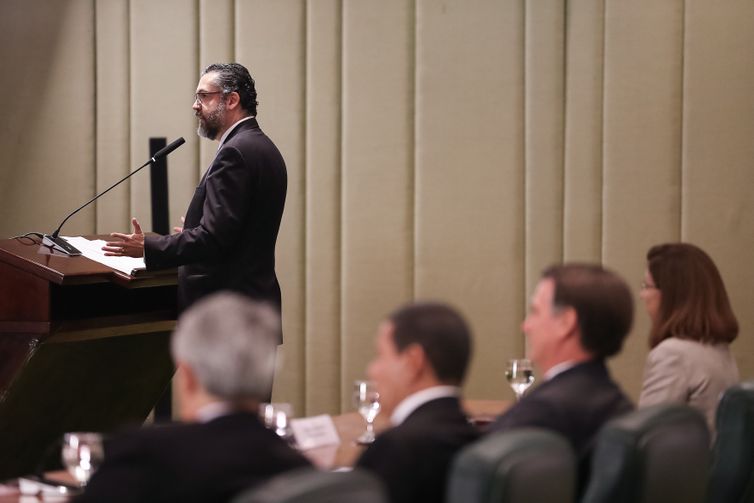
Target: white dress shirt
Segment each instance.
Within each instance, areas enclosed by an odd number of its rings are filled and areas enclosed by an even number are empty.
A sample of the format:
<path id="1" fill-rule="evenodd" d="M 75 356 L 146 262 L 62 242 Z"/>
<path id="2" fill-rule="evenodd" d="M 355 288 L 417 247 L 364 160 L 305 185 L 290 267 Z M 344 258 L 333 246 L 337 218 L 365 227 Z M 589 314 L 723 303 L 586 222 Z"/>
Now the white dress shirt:
<path id="1" fill-rule="evenodd" d="M 421 390 L 410 395 L 400 402 L 393 412 L 390 419 L 393 426 L 398 426 L 412 413 L 421 406 L 428 402 L 439 398 L 452 397 L 460 397 L 460 388 L 456 386 L 444 385 L 439 385 Z"/>
<path id="2" fill-rule="evenodd" d="M 573 361 L 566 361 L 557 364 L 552 367 L 547 371 L 543 377 L 543 381 L 547 381 L 575 366 L 583 362 Z"/>
<path id="3" fill-rule="evenodd" d="M 229 134 L 240 124 L 245 121 L 255 118 L 255 116 L 249 116 L 243 118 L 236 122 L 231 126 L 227 129 L 221 138 L 219 143 L 218 150 L 221 148 Z"/>
<path id="4" fill-rule="evenodd" d="M 228 415 L 236 410 L 230 403 L 222 401 L 215 402 L 212 402 L 199 408 L 196 413 L 196 422 L 201 423 L 208 423 L 220 417 Z"/>

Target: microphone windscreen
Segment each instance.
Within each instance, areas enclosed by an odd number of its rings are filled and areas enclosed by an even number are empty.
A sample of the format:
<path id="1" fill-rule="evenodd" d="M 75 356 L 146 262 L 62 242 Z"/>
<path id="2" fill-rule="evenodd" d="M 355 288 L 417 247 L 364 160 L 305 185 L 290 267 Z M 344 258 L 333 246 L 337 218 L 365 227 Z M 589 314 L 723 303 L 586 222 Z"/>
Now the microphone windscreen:
<path id="1" fill-rule="evenodd" d="M 185 139 L 183 137 L 179 137 L 179 138 L 157 152 L 151 159 L 156 160 L 165 156 L 166 156 L 183 144 L 185 143 Z"/>

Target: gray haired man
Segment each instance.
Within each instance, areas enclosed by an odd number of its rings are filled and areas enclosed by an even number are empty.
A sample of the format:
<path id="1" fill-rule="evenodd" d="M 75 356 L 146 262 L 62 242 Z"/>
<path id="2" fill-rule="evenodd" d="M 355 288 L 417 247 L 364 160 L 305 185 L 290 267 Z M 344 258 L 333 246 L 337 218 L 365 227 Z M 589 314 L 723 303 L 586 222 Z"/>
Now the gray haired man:
<path id="1" fill-rule="evenodd" d="M 104 463 L 93 477 L 79 501 L 179 501 L 183 502 L 226 501 L 239 492 L 283 471 L 309 465 L 308 461 L 262 424 L 257 415 L 259 403 L 270 394 L 275 363 L 275 352 L 280 331 L 280 319 L 275 310 L 236 294 L 220 292 L 198 302 L 180 318 L 170 347 L 177 367 L 176 384 L 181 416 L 186 424 L 144 428 L 119 436 L 106 444 Z"/>

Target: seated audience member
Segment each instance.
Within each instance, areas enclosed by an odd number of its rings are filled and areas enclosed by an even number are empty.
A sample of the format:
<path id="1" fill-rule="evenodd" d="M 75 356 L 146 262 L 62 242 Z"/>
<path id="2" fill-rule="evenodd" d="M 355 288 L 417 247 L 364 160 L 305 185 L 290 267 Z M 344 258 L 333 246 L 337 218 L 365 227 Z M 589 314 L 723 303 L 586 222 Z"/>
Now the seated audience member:
<path id="1" fill-rule="evenodd" d="M 226 502 L 237 493 L 283 471 L 309 465 L 308 461 L 260 422 L 258 412 L 259 399 L 268 395 L 272 384 L 276 348 L 281 329 L 279 316 L 266 305 L 258 304 L 236 294 L 219 293 L 202 300 L 181 316 L 172 339 L 171 350 L 177 367 L 176 382 L 181 416 L 188 424 L 148 427 L 121 435 L 105 444 L 105 462 L 94 475 L 78 502 Z"/>
<path id="2" fill-rule="evenodd" d="M 551 267 L 544 271 L 531 299 L 528 315 L 521 326 L 527 337 L 530 357 L 542 378 L 542 383 L 533 389 L 492 424 L 489 431 L 505 431 L 522 427 L 539 427 L 555 431 L 570 441 L 580 461 L 581 490 L 588 474 L 590 453 L 597 433 L 606 421 L 632 410 L 633 405 L 610 376 L 605 360 L 619 352 L 632 324 L 633 314 L 633 299 L 629 288 L 619 276 L 597 265 L 572 264 Z"/>
<path id="3" fill-rule="evenodd" d="M 651 248 L 647 255 L 647 268 L 640 295 L 652 323 L 649 339 L 651 350 L 647 359 L 642 390 L 639 401 L 640 407 L 666 402 L 687 403 L 705 413 L 710 431 L 714 433 L 716 408 L 722 392 L 740 380 L 737 365 L 729 350 L 729 345 L 738 335 L 738 323 L 732 311 L 723 281 L 714 263 L 704 251 L 691 244 L 679 243 L 659 245 Z"/>
<path id="4" fill-rule="evenodd" d="M 368 377 L 375 382 L 380 396 L 381 412 L 389 415 L 393 427 L 379 435 L 358 460 L 356 466 L 373 471 L 386 485 L 392 503 L 438 503 L 444 501 L 446 480 L 453 457 L 462 447 L 477 438 L 477 432 L 464 415 L 459 399 L 461 386 L 468 366 L 471 350 L 471 334 L 465 321 L 458 313 L 446 305 L 435 303 L 417 303 L 401 308 L 379 326 L 376 344 L 376 355 L 368 368 Z"/>

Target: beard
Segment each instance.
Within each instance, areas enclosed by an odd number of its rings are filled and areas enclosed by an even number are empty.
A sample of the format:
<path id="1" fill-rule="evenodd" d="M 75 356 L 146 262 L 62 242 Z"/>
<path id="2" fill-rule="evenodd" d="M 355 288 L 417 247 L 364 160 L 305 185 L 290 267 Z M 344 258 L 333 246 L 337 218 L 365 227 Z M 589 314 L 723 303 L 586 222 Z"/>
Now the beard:
<path id="1" fill-rule="evenodd" d="M 205 115 L 200 112 L 195 113 L 198 119 L 197 135 L 213 140 L 216 140 L 222 128 L 222 123 L 224 118 L 225 108 L 225 104 L 222 100 L 215 110 Z"/>

